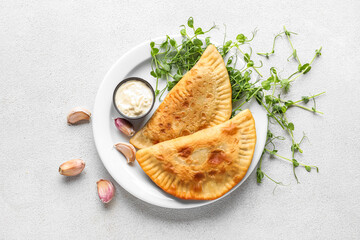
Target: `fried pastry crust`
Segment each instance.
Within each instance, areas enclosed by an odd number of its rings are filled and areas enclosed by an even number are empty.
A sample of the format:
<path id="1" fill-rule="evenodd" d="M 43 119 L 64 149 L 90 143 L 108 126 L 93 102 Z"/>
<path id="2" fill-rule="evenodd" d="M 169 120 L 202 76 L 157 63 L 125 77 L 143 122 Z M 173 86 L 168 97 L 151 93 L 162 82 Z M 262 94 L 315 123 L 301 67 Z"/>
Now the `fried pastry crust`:
<path id="1" fill-rule="evenodd" d="M 203 129 L 217 125 L 226 121 L 230 118 L 232 110 L 232 92 L 228 73 L 223 59 L 215 46 L 209 45 L 195 66 L 188 72 L 183 77 L 167 95 L 146 125 L 130 139 L 130 143 L 139 149 L 151 146 L 160 142 L 191 134 Z"/>
<path id="2" fill-rule="evenodd" d="M 148 176 L 161 188 L 168 193 L 182 199 L 205 200 L 210 200 L 218 198 L 225 194 L 241 181 L 245 175 L 251 163 L 253 157 L 256 141 L 256 134 L 254 118 L 249 110 L 244 110 L 231 119 L 221 124 L 202 130 L 190 135 L 162 142 L 153 146 L 139 150 L 136 154 L 137 161 Z"/>

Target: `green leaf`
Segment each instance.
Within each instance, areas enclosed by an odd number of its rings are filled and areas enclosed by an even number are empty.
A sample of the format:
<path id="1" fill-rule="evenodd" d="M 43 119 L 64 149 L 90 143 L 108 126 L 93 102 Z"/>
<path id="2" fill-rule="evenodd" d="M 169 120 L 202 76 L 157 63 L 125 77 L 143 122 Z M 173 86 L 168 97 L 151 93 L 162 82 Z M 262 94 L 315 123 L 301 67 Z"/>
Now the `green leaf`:
<path id="1" fill-rule="evenodd" d="M 254 66 L 254 62 L 251 60 L 247 63 L 247 67 L 253 67 Z"/>
<path id="2" fill-rule="evenodd" d="M 226 67 L 228 72 L 229 72 L 229 76 L 234 69 L 232 68 L 234 67 Z M 235 87 L 234 86 L 234 88 L 235 88 Z"/>
<path id="3" fill-rule="evenodd" d="M 171 66 L 166 63 L 162 63 L 162 67 L 164 71 L 165 69 L 165 71 L 169 72 L 171 68 L 169 67 Z"/>
<path id="4" fill-rule="evenodd" d="M 161 75 L 162 76 L 164 76 L 169 72 L 163 69 L 160 69 Z"/>
<path id="5" fill-rule="evenodd" d="M 150 45 L 151 49 L 152 48 L 155 46 L 155 42 L 151 42 Z"/>
<path id="6" fill-rule="evenodd" d="M 194 24 L 193 17 L 191 17 L 189 18 L 187 23 L 190 28 L 193 28 L 193 22 Z"/>
<path id="7" fill-rule="evenodd" d="M 170 39 L 170 42 L 171 46 L 175 47 L 176 45 L 176 41 L 174 39 Z"/>
<path id="8" fill-rule="evenodd" d="M 278 105 L 279 104 L 274 104 L 272 107 L 274 113 L 278 113 L 282 114 L 280 113 L 285 113 L 287 109 L 286 107 Z"/>
<path id="9" fill-rule="evenodd" d="M 267 81 L 272 82 L 274 82 L 274 76 L 270 76 L 267 80 Z"/>
<path id="10" fill-rule="evenodd" d="M 260 91 L 258 93 L 257 91 L 256 97 L 256 101 L 257 101 L 260 106 L 261 104 L 261 102 L 263 98 L 263 93 L 264 92 Z"/>
<path id="11" fill-rule="evenodd" d="M 276 149 L 273 150 L 269 152 L 271 156 L 272 155 L 275 155 L 278 151 L 279 150 L 274 150 Z"/>
<path id="12" fill-rule="evenodd" d="M 310 67 L 309 63 L 305 63 L 307 64 L 302 65 L 299 70 L 300 71 L 304 73 L 302 74 L 305 74 L 311 70 L 311 65 Z"/>
<path id="13" fill-rule="evenodd" d="M 302 96 L 302 100 L 305 104 L 309 102 L 309 97 L 307 96 Z"/>
<path id="14" fill-rule="evenodd" d="M 245 62 L 249 62 L 250 60 L 250 56 L 247 52 L 246 54 L 245 52 L 244 57 Z"/>
<path id="15" fill-rule="evenodd" d="M 310 172 L 311 171 L 311 167 L 309 166 L 305 166 L 306 171 Z"/>
<path id="16" fill-rule="evenodd" d="M 167 90 L 169 91 L 178 83 L 174 81 L 170 81 L 172 82 L 168 82 L 168 85 Z"/>
<path id="17" fill-rule="evenodd" d="M 261 183 L 263 178 L 264 178 L 264 174 L 260 168 L 257 168 L 256 174 L 257 176 L 257 182 L 260 183 Z"/>
<path id="18" fill-rule="evenodd" d="M 299 149 L 299 144 L 295 143 L 293 145 L 292 143 L 291 150 L 293 152 L 300 150 Z"/>
<path id="19" fill-rule="evenodd" d="M 229 49 L 232 43 L 232 41 L 230 40 L 228 41 L 223 45 L 222 50 L 222 56 L 224 56 L 228 53 L 230 49 Z"/>
<path id="20" fill-rule="evenodd" d="M 153 77 L 157 78 L 157 76 L 155 72 L 153 71 L 150 72 L 150 73 Z"/>
<path id="21" fill-rule="evenodd" d="M 193 52 L 201 52 L 202 50 L 200 46 L 198 46 L 194 45 Z M 195 61 L 194 64 L 196 63 Z"/>
<path id="22" fill-rule="evenodd" d="M 232 43 L 232 41 L 231 40 L 227 41 L 224 45 L 224 47 L 230 47 Z"/>
<path id="23" fill-rule="evenodd" d="M 159 49 L 157 48 L 152 48 L 152 52 L 151 50 L 152 54 L 152 55 L 156 55 L 159 51 Z"/>
<path id="24" fill-rule="evenodd" d="M 309 66 L 304 70 L 303 74 L 305 74 L 311 70 L 311 66 Z"/>
<path id="25" fill-rule="evenodd" d="M 211 44 L 210 39 L 210 37 L 206 37 L 205 40 L 206 46 L 210 45 Z"/>
<path id="26" fill-rule="evenodd" d="M 180 81 L 182 77 L 183 76 L 179 74 L 175 74 L 173 78 L 174 78 L 174 80 L 178 82 L 179 81 Z"/>
<path id="27" fill-rule="evenodd" d="M 281 87 L 286 91 L 288 91 L 290 87 L 290 83 L 288 79 L 282 79 L 280 82 Z"/>
<path id="28" fill-rule="evenodd" d="M 303 65 L 301 66 L 302 65 L 298 65 L 302 67 L 299 68 L 299 71 L 304 71 L 309 65 L 309 63 L 307 63 Z"/>
<path id="29" fill-rule="evenodd" d="M 265 99 L 266 104 L 274 103 L 273 102 L 273 96 L 271 95 L 267 95 L 266 94 Z"/>
<path id="30" fill-rule="evenodd" d="M 240 43 L 245 43 L 246 39 L 247 39 L 244 34 L 238 34 L 236 38 L 236 40 Z"/>
<path id="31" fill-rule="evenodd" d="M 166 48 L 168 44 L 168 43 L 169 42 L 165 41 L 159 46 L 162 48 Z"/>
<path id="32" fill-rule="evenodd" d="M 159 90 L 155 90 L 155 96 L 156 96 L 161 92 Z"/>
<path id="33" fill-rule="evenodd" d="M 229 58 L 227 62 L 227 65 L 230 65 L 232 62 L 233 58 Z"/>
<path id="34" fill-rule="evenodd" d="M 315 50 L 316 55 L 318 58 L 321 54 L 322 47 L 318 48 L 320 49 Z"/>
<path id="35" fill-rule="evenodd" d="M 186 34 L 186 29 L 184 28 L 185 29 L 181 29 L 180 34 L 183 36 L 187 35 Z"/>
<path id="36" fill-rule="evenodd" d="M 198 46 L 202 46 L 203 44 L 203 42 L 199 39 L 195 38 L 193 41 L 194 45 Z"/>
<path id="37" fill-rule="evenodd" d="M 269 90 L 271 87 L 271 82 L 267 80 L 261 82 L 262 87 L 266 90 Z"/>
<path id="38" fill-rule="evenodd" d="M 270 71 L 271 73 L 275 75 L 277 75 L 277 71 L 276 68 L 272 67 L 271 66 Z"/>
<path id="39" fill-rule="evenodd" d="M 199 35 L 204 34 L 204 33 L 201 28 L 197 28 L 195 31 L 195 35 Z"/>
<path id="40" fill-rule="evenodd" d="M 294 58 L 297 58 L 297 53 L 296 49 L 294 49 L 293 54 L 292 54 Z"/>
<path id="41" fill-rule="evenodd" d="M 289 129 L 293 131 L 294 129 L 294 124 L 290 122 L 287 126 L 288 128 Z"/>
<path id="42" fill-rule="evenodd" d="M 289 107 L 289 106 L 293 105 L 293 101 L 290 100 L 285 102 L 285 106 Z"/>
<path id="43" fill-rule="evenodd" d="M 292 159 L 293 165 L 294 167 L 298 167 L 299 165 L 298 161 L 296 159 Z"/>

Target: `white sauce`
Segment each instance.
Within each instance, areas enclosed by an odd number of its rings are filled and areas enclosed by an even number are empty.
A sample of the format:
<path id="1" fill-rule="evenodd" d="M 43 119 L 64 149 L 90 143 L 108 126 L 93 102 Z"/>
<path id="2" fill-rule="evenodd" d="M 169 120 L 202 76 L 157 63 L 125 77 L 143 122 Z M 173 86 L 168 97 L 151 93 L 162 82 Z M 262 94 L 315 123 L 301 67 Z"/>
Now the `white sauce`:
<path id="1" fill-rule="evenodd" d="M 118 109 L 125 115 L 131 117 L 138 117 L 145 114 L 151 107 L 153 100 L 153 95 L 151 89 L 144 83 L 140 81 L 136 80 L 131 80 L 124 83 L 120 86 L 116 92 L 115 97 L 115 102 Z"/>

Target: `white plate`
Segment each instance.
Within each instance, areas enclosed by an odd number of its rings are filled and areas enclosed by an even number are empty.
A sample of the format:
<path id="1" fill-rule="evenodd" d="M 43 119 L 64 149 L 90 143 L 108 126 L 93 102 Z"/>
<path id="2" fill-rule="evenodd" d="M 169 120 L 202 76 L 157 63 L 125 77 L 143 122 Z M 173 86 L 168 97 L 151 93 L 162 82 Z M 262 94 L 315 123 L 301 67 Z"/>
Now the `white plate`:
<path id="1" fill-rule="evenodd" d="M 197 201 L 181 200 L 166 193 L 154 184 L 143 171 L 136 161 L 133 165 L 128 165 L 124 156 L 113 147 L 114 144 L 120 142 L 128 142 L 129 138 L 120 133 L 116 128 L 114 124 L 114 119 L 120 116 L 113 107 L 112 100 L 113 90 L 119 82 L 128 77 L 140 77 L 147 80 L 155 88 L 155 80 L 150 74 L 151 65 L 150 64 L 150 49 L 149 42 L 145 42 L 132 49 L 123 56 L 111 67 L 101 84 L 97 94 L 93 111 L 92 121 L 94 137 L 97 150 L 104 165 L 113 178 L 125 189 L 130 193 L 140 199 L 151 204 L 163 207 L 179 209 L 192 208 L 209 204 L 227 196 L 244 182 L 255 168 L 258 162 L 265 144 L 267 129 L 267 116 L 265 111 L 254 101 L 244 108 L 249 108 L 254 116 L 256 126 L 257 140 L 254 156 L 251 164 L 246 175 L 239 184 L 226 194 L 218 199 L 210 201 Z M 141 120 L 133 121 L 136 131 L 140 129 L 152 115 L 159 105 L 159 101 L 156 101 L 153 110 L 145 119 Z M 158 43 L 166 39 L 164 37 L 153 40 Z M 165 81 L 160 80 L 160 87 L 165 86 Z M 175 39 L 181 39 L 181 36 Z"/>

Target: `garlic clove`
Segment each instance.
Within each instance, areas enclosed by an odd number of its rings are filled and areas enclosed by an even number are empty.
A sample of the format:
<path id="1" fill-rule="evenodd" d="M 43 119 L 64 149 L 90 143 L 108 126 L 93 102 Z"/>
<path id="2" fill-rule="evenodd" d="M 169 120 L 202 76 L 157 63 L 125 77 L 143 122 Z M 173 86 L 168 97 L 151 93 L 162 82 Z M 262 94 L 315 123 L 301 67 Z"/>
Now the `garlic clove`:
<path id="1" fill-rule="evenodd" d="M 113 184 L 109 181 L 108 180 L 100 179 L 97 183 L 97 187 L 98 193 L 100 200 L 104 203 L 109 203 L 112 199 L 115 193 L 115 188 Z"/>
<path id="2" fill-rule="evenodd" d="M 135 158 L 136 150 L 134 146 L 128 143 L 118 143 L 113 146 L 126 157 L 128 163 L 131 163 L 135 161 Z"/>
<path id="3" fill-rule="evenodd" d="M 115 125 L 117 128 L 119 130 L 126 135 L 130 137 L 134 135 L 135 133 L 133 126 L 130 122 L 125 119 L 121 118 L 116 118 L 115 121 Z"/>
<path id="4" fill-rule="evenodd" d="M 83 160 L 79 159 L 72 159 L 60 165 L 59 169 L 59 173 L 62 175 L 67 176 L 75 176 L 81 173 L 85 167 L 85 163 Z"/>
<path id="5" fill-rule="evenodd" d="M 92 113 L 88 110 L 84 108 L 78 107 L 76 107 L 71 110 L 67 117 L 67 120 L 68 124 L 76 124 L 85 121 L 89 121 L 91 114 Z"/>

